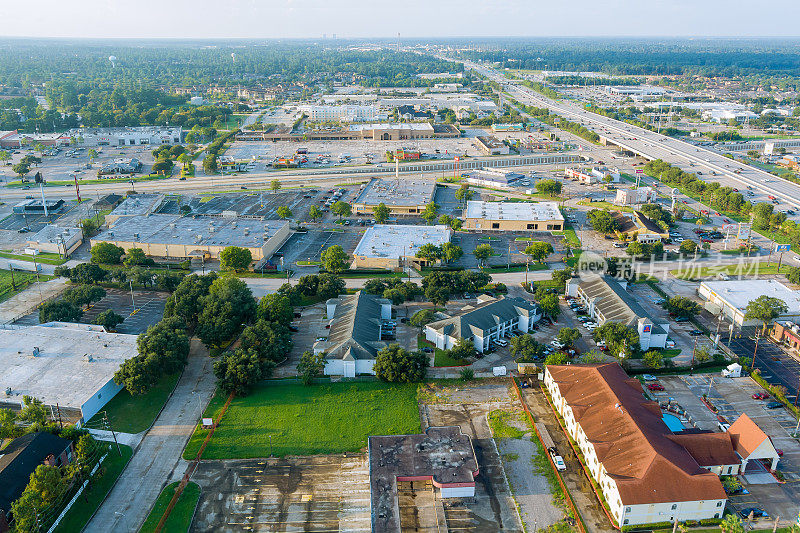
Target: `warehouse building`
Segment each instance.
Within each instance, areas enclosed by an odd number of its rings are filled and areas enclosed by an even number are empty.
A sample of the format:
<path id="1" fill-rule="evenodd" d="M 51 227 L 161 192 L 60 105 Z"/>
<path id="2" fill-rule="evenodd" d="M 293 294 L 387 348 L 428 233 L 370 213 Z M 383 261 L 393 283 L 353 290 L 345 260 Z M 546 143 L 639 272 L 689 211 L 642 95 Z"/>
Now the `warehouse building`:
<path id="1" fill-rule="evenodd" d="M 475 145 L 482 154 L 487 156 L 498 155 L 507 155 L 511 152 L 509 146 L 493 136 L 478 136 L 476 138 Z"/>
<path id="2" fill-rule="evenodd" d="M 520 173 L 512 172 L 501 169 L 484 168 L 470 172 L 467 176 L 464 181 L 468 183 L 486 187 L 509 189 L 515 186 L 521 185 L 521 181 L 527 179 L 525 175 Z M 527 182 L 528 186 L 531 183 Z"/>
<path id="3" fill-rule="evenodd" d="M 101 242 L 109 242 L 128 250 L 132 248 L 140 248 L 149 256 L 183 259 L 189 258 L 210 259 L 218 259 L 221 251 L 226 247 L 235 246 L 249 249 L 255 262 L 270 257 L 286 242 L 292 233 L 289 222 L 284 220 L 264 220 L 236 218 L 184 217 L 177 215 L 151 214 L 118 218 L 111 227 L 91 239 L 92 246 Z"/>
<path id="4" fill-rule="evenodd" d="M 182 128 L 169 126 L 145 126 L 140 127 L 100 128 L 76 128 L 67 132 L 66 136 L 81 140 L 81 144 L 87 146 L 120 146 L 177 144 L 182 142 Z"/>
<path id="5" fill-rule="evenodd" d="M 35 249 L 42 253 L 46 253 L 63 254 L 66 258 L 83 243 L 83 232 L 81 228 L 73 227 L 62 227 L 50 224 L 46 226 L 27 240 L 27 247 Z"/>
<path id="6" fill-rule="evenodd" d="M 712 470 L 738 468 L 739 460 L 733 449 L 730 438 L 724 433 L 674 434 L 665 423 L 658 403 L 646 399 L 640 381 L 629 377 L 617 362 L 599 365 L 548 365 L 545 370 L 544 382 L 555 409 L 564 419 L 566 430 L 580 449 L 584 464 L 593 477 L 602 493 L 617 527 L 722 518 L 727 498 L 720 479 Z"/>
<path id="7" fill-rule="evenodd" d="M 352 204 L 352 210 L 354 214 L 372 216 L 374 207 L 382 203 L 387 207 L 393 215 L 418 215 L 423 212 L 427 204 L 433 202 L 436 186 L 434 181 L 423 179 L 408 179 L 396 180 L 374 178 L 364 188 Z"/>
<path id="8" fill-rule="evenodd" d="M 477 351 L 483 352 L 500 339 L 515 331 L 527 333 L 533 330 L 533 325 L 541 319 L 542 313 L 537 305 L 517 297 L 504 297 L 494 298 L 487 295 L 480 295 L 475 306 L 467 306 L 456 315 L 430 323 L 425 328 L 426 339 L 434 344 L 438 349 L 445 350 L 451 349 L 461 338 L 472 340 Z"/>
<path id="9" fill-rule="evenodd" d="M 423 245 L 428 244 L 439 246 L 450 241 L 453 232 L 448 226 L 383 225 L 377 224 L 368 228 L 353 252 L 354 258 L 352 268 L 373 268 L 394 270 L 403 267 L 421 268 L 428 265 L 429 261 L 416 257 L 416 254 Z"/>
<path id="10" fill-rule="evenodd" d="M 704 307 L 711 313 L 715 315 L 721 314 L 740 327 L 747 326 L 762 325 L 760 320 L 745 320 L 744 316 L 748 303 L 763 295 L 780 299 L 787 304 L 788 311 L 776 318 L 783 320 L 798 321 L 800 317 L 800 291 L 793 290 L 775 280 L 751 279 L 743 280 L 719 281 L 705 281 L 700 284 L 698 293 L 705 301 Z"/>
<path id="11" fill-rule="evenodd" d="M 323 341 L 317 341 L 314 345 L 314 354 L 324 353 L 326 361 L 323 374 L 351 377 L 362 374 L 374 375 L 373 366 L 379 350 L 384 348 L 389 344 L 382 338 L 385 323 L 391 319 L 391 301 L 359 290 L 356 294 L 329 299 L 326 304 L 327 317 L 332 317 L 328 338 Z"/>
<path id="12" fill-rule="evenodd" d="M 564 227 L 564 218 L 556 202 L 498 202 L 468 201 L 463 216 L 463 229 L 477 230 L 512 231 L 562 231 Z"/>
<path id="13" fill-rule="evenodd" d="M 436 492 L 436 498 L 471 498 L 475 496 L 475 479 L 480 471 L 471 438 L 463 433 L 458 426 L 437 427 L 432 425 L 422 434 L 409 435 L 369 436 L 368 443 L 370 485 L 371 533 L 394 533 L 402 530 L 399 506 L 400 494 L 413 494 L 413 483 L 430 482 Z"/>
<path id="14" fill-rule="evenodd" d="M 63 199 L 59 199 L 55 200 L 51 199 L 45 199 L 45 203 L 40 199 L 27 199 L 12 206 L 12 211 L 17 214 L 32 215 L 44 215 L 45 211 L 50 215 L 64 211 L 66 207 L 66 205 Z"/>
<path id="15" fill-rule="evenodd" d="M 0 345 L 0 391 L 6 391 L 5 402 L 21 404 L 24 395 L 36 397 L 48 405 L 72 412 L 85 421 L 89 419 L 123 388 L 113 381 L 114 374 L 125 360 L 137 354 L 136 336 L 106 332 L 102 326 L 82 324 L 52 322 L 35 326 L 0 326 L 3 341 Z"/>
<path id="16" fill-rule="evenodd" d="M 654 348 L 665 349 L 669 328 L 669 322 L 665 320 L 656 320 L 637 302 L 635 297 L 627 292 L 627 281 L 595 274 L 583 274 L 578 278 L 572 278 L 566 281 L 566 296 L 576 298 L 587 308 L 589 316 L 597 321 L 601 326 L 607 322 L 621 323 L 635 330 L 639 336 L 640 348 L 644 351 Z"/>
<path id="17" fill-rule="evenodd" d="M 617 189 L 614 203 L 617 205 L 626 206 L 649 203 L 654 203 L 657 197 L 654 189 L 650 187 L 637 187 L 639 188 Z"/>
<path id="18" fill-rule="evenodd" d="M 388 117 L 388 112 L 381 112 L 380 108 L 377 104 L 367 105 L 357 105 L 348 104 L 344 105 L 303 105 L 299 107 L 299 110 L 305 113 L 311 121 L 324 122 L 358 122 L 386 120 Z"/>

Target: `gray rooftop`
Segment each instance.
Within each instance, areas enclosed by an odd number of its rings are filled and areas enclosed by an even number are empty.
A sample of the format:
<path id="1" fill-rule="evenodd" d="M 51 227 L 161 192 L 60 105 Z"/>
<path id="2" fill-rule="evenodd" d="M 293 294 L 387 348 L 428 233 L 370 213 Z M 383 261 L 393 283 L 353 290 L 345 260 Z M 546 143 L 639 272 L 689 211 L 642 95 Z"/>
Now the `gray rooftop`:
<path id="1" fill-rule="evenodd" d="M 353 253 L 356 256 L 397 258 L 404 257 L 414 257 L 417 251 L 425 244 L 432 244 L 438 246 L 450 241 L 452 230 L 445 225 L 430 226 L 398 225 L 383 225 L 377 224 L 367 229 Z"/>
<path id="2" fill-rule="evenodd" d="M 565 220 L 556 202 L 498 202 L 468 201 L 466 210 L 464 212 L 464 218 L 474 219 L 497 220 L 532 221 Z"/>
<path id="3" fill-rule="evenodd" d="M 235 218 L 184 217 L 177 215 L 150 214 L 152 215 L 126 217 L 120 218 L 107 230 L 94 237 L 92 241 L 133 242 L 155 244 L 184 244 L 188 246 L 237 246 L 247 248 L 261 248 L 268 239 L 272 237 L 290 222 L 282 220 L 262 220 Z"/>
<path id="4" fill-rule="evenodd" d="M 449 318 L 430 323 L 427 327 L 434 329 L 454 338 L 471 338 L 476 334 L 484 338 L 488 330 L 499 324 L 512 320 L 518 316 L 532 316 L 538 314 L 537 305 L 518 297 L 508 297 L 492 298 L 482 294 L 476 306 L 467 306 L 458 314 Z"/>
<path id="5" fill-rule="evenodd" d="M 53 322 L 41 325 L 25 327 L 15 326 L 0 327 L 0 336 L 4 339 L 0 343 L 0 392 L 11 387 L 12 397 L 6 400 L 21 404 L 23 394 L 37 397 L 47 404 L 78 409 L 112 378 L 124 360 L 137 354 L 137 336 L 106 332 L 101 326 Z M 33 357 L 34 347 L 39 347 L 39 356 Z M 88 361 L 87 354 L 92 356 L 92 361 Z"/>
<path id="6" fill-rule="evenodd" d="M 127 196 L 125 200 L 114 209 L 111 214 L 113 216 L 128 216 L 143 215 L 152 212 L 160 205 L 164 198 L 164 194 L 136 194 Z"/>
<path id="7" fill-rule="evenodd" d="M 400 178 L 400 180 L 388 179 L 373 179 L 353 202 L 357 204 L 376 205 L 383 203 L 388 207 L 397 206 L 424 206 L 433 200 L 435 185 L 434 181 L 421 178 L 413 179 Z"/>
<path id="8" fill-rule="evenodd" d="M 61 243 L 62 237 L 64 242 L 68 242 L 77 234 L 82 233 L 82 229 L 75 227 L 63 227 L 51 224 L 44 227 L 34 235 L 28 238 L 28 242 L 47 243 Z"/>
<path id="9" fill-rule="evenodd" d="M 361 291 L 353 295 L 345 296 L 333 300 L 338 300 L 331 325 L 325 353 L 328 359 L 375 359 L 378 351 L 387 346 L 386 342 L 380 340 L 381 334 L 381 306 L 390 302 L 389 300 Z"/>
<path id="10" fill-rule="evenodd" d="M 430 478 L 440 485 L 457 483 L 464 484 L 473 484 L 479 469 L 471 438 L 463 433 L 459 426 L 429 427 L 424 434 L 388 436 L 372 436 L 368 438 L 372 533 L 387 533 L 400 531 L 397 478 Z"/>
<path id="11" fill-rule="evenodd" d="M 617 322 L 630 326 L 635 327 L 639 318 L 646 318 L 653 323 L 652 334 L 665 334 L 664 330 L 658 323 L 638 302 L 616 279 L 608 276 L 601 276 L 594 274 L 583 274 L 577 284 L 589 299 L 596 298 L 595 309 L 599 311 L 606 321 Z"/>

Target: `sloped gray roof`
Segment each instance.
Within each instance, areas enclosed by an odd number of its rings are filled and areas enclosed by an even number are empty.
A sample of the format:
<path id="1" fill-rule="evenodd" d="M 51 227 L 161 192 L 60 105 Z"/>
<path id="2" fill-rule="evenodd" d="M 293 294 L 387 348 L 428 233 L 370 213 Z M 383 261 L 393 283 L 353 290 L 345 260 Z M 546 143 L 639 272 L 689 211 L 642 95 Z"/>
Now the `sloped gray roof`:
<path id="1" fill-rule="evenodd" d="M 474 335 L 485 336 L 484 332 L 501 323 L 509 321 L 518 316 L 531 316 L 537 314 L 537 305 L 518 297 L 502 297 L 497 299 L 489 298 L 479 302 L 476 306 L 468 306 L 459 314 L 446 319 L 430 323 L 428 327 L 455 338 L 470 337 Z"/>
<path id="2" fill-rule="evenodd" d="M 329 349 L 325 350 L 327 359 L 374 359 L 379 350 L 387 346 L 386 341 L 380 341 L 381 305 L 390 302 L 386 299 L 359 290 L 356 294 L 339 298 L 336 306 L 328 340 Z"/>
<path id="3" fill-rule="evenodd" d="M 618 322 L 628 326 L 636 327 L 639 318 L 646 318 L 653 323 L 652 333 L 657 334 L 666 333 L 654 318 L 636 301 L 635 297 L 628 293 L 617 280 L 607 276 L 591 275 L 582 276 L 579 286 L 589 299 L 596 298 L 595 307 L 607 321 Z"/>

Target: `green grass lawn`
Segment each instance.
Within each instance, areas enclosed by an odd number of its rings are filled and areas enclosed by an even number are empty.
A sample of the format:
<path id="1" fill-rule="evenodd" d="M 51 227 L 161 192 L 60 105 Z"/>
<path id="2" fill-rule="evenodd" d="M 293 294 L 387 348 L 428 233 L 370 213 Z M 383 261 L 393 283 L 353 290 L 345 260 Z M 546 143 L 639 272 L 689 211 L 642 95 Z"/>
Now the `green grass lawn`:
<path id="1" fill-rule="evenodd" d="M 520 272 L 526 272 L 526 267 L 524 263 L 512 263 L 510 267 L 506 264 L 486 267 L 482 271 L 489 273 Z M 550 269 L 546 263 L 541 263 L 531 262 L 528 266 L 528 271 L 530 272 Z"/>
<path id="2" fill-rule="evenodd" d="M 184 489 L 164 525 L 163 531 L 170 533 L 185 533 L 189 529 L 201 492 L 200 486 L 193 482 L 189 482 Z M 174 494 L 179 482 L 174 482 L 163 489 L 146 520 L 138 533 L 150 533 L 155 531 L 158 524 Z"/>
<path id="3" fill-rule="evenodd" d="M 307 386 L 293 382 L 266 382 L 255 388 L 248 397 L 235 397 L 206 449 L 202 459 L 230 459 L 293 455 L 328 454 L 357 451 L 366 447 L 369 435 L 406 434 L 419 433 L 421 429 L 416 397 L 417 384 L 389 384 L 373 381 L 350 383 L 323 383 Z M 184 458 L 191 459 L 195 457 L 208 431 L 197 427 L 183 454 Z M 226 400 L 226 396 L 218 390 L 203 415 L 216 418 Z"/>
<path id="4" fill-rule="evenodd" d="M 103 408 L 107 411 L 109 420 L 113 429 L 118 432 L 131 433 L 138 433 L 147 429 L 151 426 L 176 384 L 181 373 L 163 376 L 157 384 L 147 393 L 143 395 L 133 396 L 124 388 Z M 86 424 L 91 428 L 102 428 L 102 413 L 98 413 Z"/>
<path id="5" fill-rule="evenodd" d="M 35 256 L 24 254 L 16 254 L 6 251 L 0 251 L 0 257 L 29 262 L 35 262 L 44 264 L 57 265 L 61 265 L 67 261 L 61 258 L 59 254 L 51 253 L 41 253 Z"/>
<path id="6" fill-rule="evenodd" d="M 778 274 L 778 266 L 775 259 L 768 265 L 765 263 L 756 263 L 741 265 L 729 265 L 710 267 L 690 267 L 682 269 L 671 270 L 669 273 L 678 278 L 686 279 L 702 277 L 713 276 L 719 273 L 724 273 L 733 276 L 752 276 L 774 274 Z M 787 272 L 791 265 L 781 264 L 781 272 Z"/>
<path id="7" fill-rule="evenodd" d="M 115 483 L 124 468 L 133 454 L 131 447 L 120 445 L 122 456 L 118 454 L 116 446 L 109 442 L 111 447 L 107 457 L 93 477 L 91 482 L 81 496 L 76 501 L 72 508 L 67 513 L 53 533 L 72 533 L 81 531 L 102 502 Z"/>
<path id="8" fill-rule="evenodd" d="M 14 282 L 12 285 L 12 272 L 9 270 L 0 270 L 0 302 L 5 301 L 23 290 L 32 284 L 36 282 L 37 278 L 36 274 L 32 272 L 14 270 L 13 275 Z M 53 279 L 53 276 L 41 275 L 40 273 L 39 278 L 42 281 L 47 281 Z"/>
<path id="9" fill-rule="evenodd" d="M 564 231 L 553 231 L 552 234 L 559 236 L 564 236 L 568 246 L 572 248 L 580 248 L 581 242 L 575 230 L 570 225 L 565 225 Z"/>

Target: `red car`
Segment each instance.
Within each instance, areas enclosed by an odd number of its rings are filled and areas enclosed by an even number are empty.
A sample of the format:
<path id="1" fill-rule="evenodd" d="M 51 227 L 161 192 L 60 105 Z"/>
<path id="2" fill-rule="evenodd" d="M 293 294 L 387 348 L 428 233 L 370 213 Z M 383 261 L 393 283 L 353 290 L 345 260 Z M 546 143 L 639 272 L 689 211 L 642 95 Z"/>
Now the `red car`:
<path id="1" fill-rule="evenodd" d="M 714 241 L 710 239 L 705 238 L 701 240 L 703 241 L 701 242 L 705 243 L 709 243 L 710 244 L 714 242 Z"/>
<path id="2" fill-rule="evenodd" d="M 649 390 L 654 391 L 663 391 L 666 389 L 659 383 L 649 383 L 647 386 Z"/>
<path id="3" fill-rule="evenodd" d="M 776 447 L 776 451 L 779 456 L 779 457 L 783 457 L 784 453 L 785 452 L 781 449 L 777 449 Z"/>
<path id="4" fill-rule="evenodd" d="M 768 394 L 764 392 L 757 392 L 752 395 L 752 399 L 763 400 L 768 399 L 770 398 L 769 394 Z"/>

